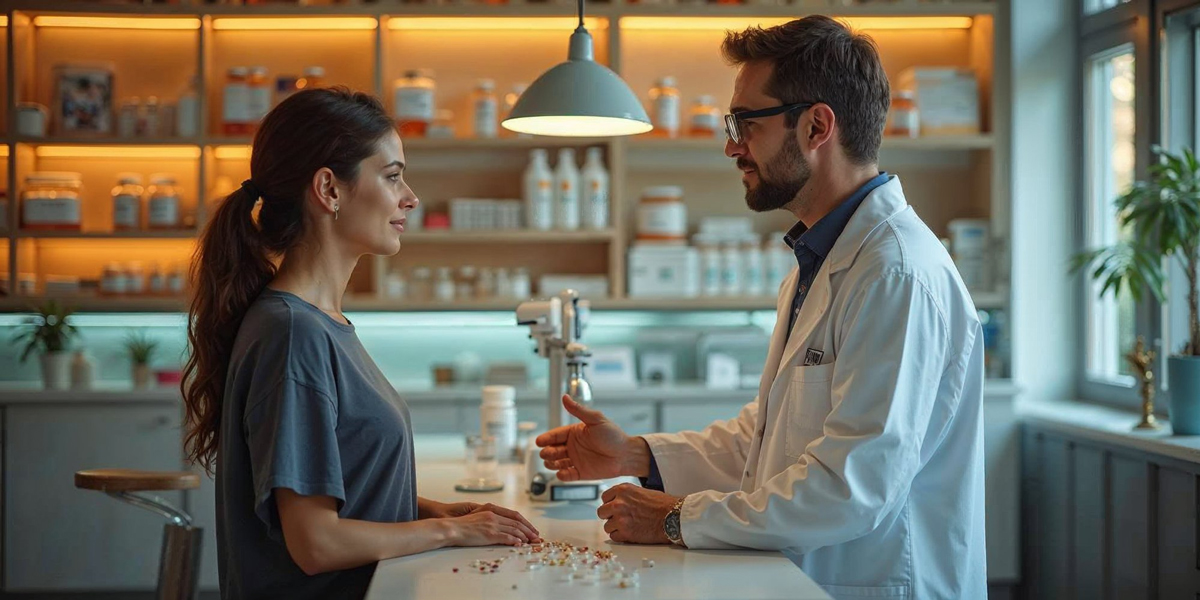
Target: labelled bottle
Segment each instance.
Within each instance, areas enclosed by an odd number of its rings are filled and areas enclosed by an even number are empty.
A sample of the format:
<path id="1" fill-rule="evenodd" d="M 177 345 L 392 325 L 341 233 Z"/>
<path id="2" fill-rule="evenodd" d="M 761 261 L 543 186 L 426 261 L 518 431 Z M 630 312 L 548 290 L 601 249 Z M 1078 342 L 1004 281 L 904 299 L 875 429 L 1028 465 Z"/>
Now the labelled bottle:
<path id="1" fill-rule="evenodd" d="M 257 66 L 250 69 L 247 82 L 248 92 L 249 127 L 252 132 L 270 110 L 272 106 L 272 90 L 268 80 L 268 68 Z"/>
<path id="2" fill-rule="evenodd" d="M 558 229 L 569 231 L 579 230 L 580 226 L 580 172 L 575 162 L 575 151 L 571 148 L 561 148 L 559 153 L 554 175 L 556 223 Z"/>
<path id="3" fill-rule="evenodd" d="M 495 82 L 490 79 L 480 79 L 477 84 L 473 97 L 474 134 L 476 138 L 489 139 L 497 137 L 498 131 L 498 99 L 495 93 Z"/>
<path id="4" fill-rule="evenodd" d="M 527 219 L 527 225 L 529 229 L 546 231 L 553 228 L 554 218 L 554 178 L 549 166 L 547 150 L 542 149 L 533 149 L 530 154 L 530 160 L 525 172 L 523 185 Z"/>
<path id="5" fill-rule="evenodd" d="M 587 150 L 587 156 L 582 174 L 583 209 L 582 214 L 584 228 L 591 230 L 605 230 L 609 225 L 610 202 L 609 198 L 610 188 L 610 177 L 603 162 L 602 148 L 592 147 Z"/>
<path id="6" fill-rule="evenodd" d="M 701 95 L 696 100 L 690 110 L 688 135 L 694 137 L 715 138 L 723 134 L 722 117 L 720 109 L 716 105 L 712 95 Z"/>
<path id="7" fill-rule="evenodd" d="M 429 70 L 407 70 L 403 77 L 397 80 L 394 87 L 394 108 L 400 131 L 401 137 L 424 137 L 435 116 L 435 95 L 436 85 Z"/>
<path id="8" fill-rule="evenodd" d="M 142 185 L 142 177 L 134 173 L 120 173 L 118 177 L 118 185 L 112 190 L 113 208 L 113 227 L 115 231 L 133 231 L 141 228 L 141 215 L 144 195 L 145 191 Z"/>
<path id="9" fill-rule="evenodd" d="M 676 83 L 674 77 L 666 76 L 660 79 L 655 87 L 650 90 L 649 95 L 652 106 L 653 135 L 674 138 L 679 136 L 681 122 L 681 99 L 679 90 L 675 87 Z"/>
<path id="10" fill-rule="evenodd" d="M 245 67 L 232 67 L 227 72 L 226 82 L 223 91 L 222 134 L 231 136 L 244 135 L 251 132 L 250 103 L 249 96 L 250 92 L 247 81 L 249 76 L 249 70 Z"/>

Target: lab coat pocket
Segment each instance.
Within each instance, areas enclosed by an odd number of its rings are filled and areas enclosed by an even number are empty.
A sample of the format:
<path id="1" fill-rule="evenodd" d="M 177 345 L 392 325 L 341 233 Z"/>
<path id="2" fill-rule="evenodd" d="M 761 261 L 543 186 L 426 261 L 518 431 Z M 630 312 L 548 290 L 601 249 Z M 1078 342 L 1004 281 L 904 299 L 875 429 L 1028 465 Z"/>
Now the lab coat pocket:
<path id="1" fill-rule="evenodd" d="M 800 457 L 809 443 L 823 435 L 824 422 L 831 409 L 831 386 L 835 363 L 828 364 L 795 368 L 787 396 L 787 417 L 785 439 L 785 453 L 791 457 Z"/>

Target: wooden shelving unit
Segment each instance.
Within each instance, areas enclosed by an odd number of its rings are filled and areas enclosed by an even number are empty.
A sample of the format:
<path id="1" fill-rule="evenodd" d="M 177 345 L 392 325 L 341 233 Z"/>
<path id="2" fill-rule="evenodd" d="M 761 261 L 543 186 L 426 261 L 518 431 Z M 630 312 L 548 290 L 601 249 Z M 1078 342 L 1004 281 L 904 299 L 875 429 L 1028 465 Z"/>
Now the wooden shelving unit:
<path id="1" fill-rule="evenodd" d="M 391 83 L 405 67 L 433 67 L 437 73 L 439 105 L 454 108 L 460 134 L 466 130 L 465 97 L 477 77 L 495 77 L 502 95 L 513 82 L 528 81 L 565 57 L 575 4 L 429 5 L 385 1 L 310 7 L 288 5 L 238 6 L 189 3 L 174 5 L 103 4 L 65 0 L 25 0 L 5 4 L 3 102 L 0 164 L 6 166 L 10 225 L 18 224 L 20 183 L 31 170 L 79 170 L 85 173 L 85 203 L 104 204 L 117 171 L 157 172 L 162 161 L 186 171 L 180 178 L 197 225 L 190 231 L 70 234 L 27 232 L 12 227 L 0 236 L 10 291 L 20 274 L 97 276 L 89 272 L 49 273 L 45 256 L 57 258 L 53 265 L 70 264 L 62 257 L 100 243 L 117 260 L 127 260 L 155 244 L 170 244 L 170 257 L 184 256 L 220 193 L 247 177 L 249 136 L 225 136 L 217 126 L 225 68 L 235 64 L 263 64 L 274 74 L 296 72 L 308 64 L 323 64 L 328 81 L 374 92 L 391 109 Z M 723 105 L 731 88 L 732 72 L 716 54 L 723 30 L 819 13 L 848 17 L 852 24 L 872 25 L 890 76 L 909 65 L 933 64 L 974 68 L 979 75 L 985 134 L 884 140 L 880 167 L 900 174 L 917 213 L 941 234 L 952 217 L 991 217 L 998 238 L 1007 238 L 1008 209 L 1006 112 L 1008 91 L 995 59 L 1001 15 L 995 2 L 927 2 L 912 0 L 843 6 L 814 0 L 783 6 L 598 2 L 587 6 L 598 59 L 620 74 L 641 94 L 659 75 L 676 74 L 687 105 L 696 94 L 710 93 Z M 602 148 L 612 179 L 610 230 L 596 232 L 468 231 L 406 232 L 399 258 L 382 258 L 355 275 L 348 310 L 509 310 L 516 302 L 471 302 L 448 305 L 404 304 L 377 298 L 381 274 L 394 267 L 526 266 L 534 277 L 548 273 L 606 274 L 614 297 L 592 301 L 602 310 L 771 310 L 774 298 L 651 300 L 626 298 L 626 250 L 635 233 L 634 210 L 641 189 L 651 185 L 683 184 L 693 226 L 703 216 L 746 216 L 740 181 L 723 152 L 724 139 L 461 138 L 404 140 L 410 182 L 429 211 L 452 197 L 519 198 L 521 173 L 530 149 L 572 148 Z M 17 102 L 48 102 L 50 95 L 43 71 L 50 60 L 110 60 L 118 72 L 114 105 L 122 96 L 154 93 L 169 101 L 191 74 L 201 74 L 199 135 L 187 138 L 24 137 L 13 135 Z M 177 31 L 73 29 L 70 36 L 34 23 L 42 15 L 140 18 L 195 17 L 199 28 Z M 181 299 L 71 298 L 82 311 L 175 311 L 183 308 Z M 924 17 L 956 17 L 967 26 L 930 32 L 891 27 Z M 230 30 L 238 17 L 289 22 L 290 31 Z M 792 225 L 787 215 L 752 215 L 757 232 L 771 235 Z M 165 54 L 168 64 L 147 71 L 144 64 L 160 48 L 187 48 L 184 59 Z M 1007 308 L 1008 292 L 976 294 L 979 308 Z M 354 28 L 338 31 L 313 29 L 327 19 L 359 17 Z M 107 147 L 147 157 L 123 158 L 129 169 L 95 155 Z M 195 148 L 195 158 L 152 159 L 157 149 Z M 0 297 L 0 310 L 21 310 L 40 298 Z M 85 228 L 95 231 L 106 229 L 100 212 L 85 212 Z M 72 147 L 86 150 L 78 161 L 62 155 Z"/>

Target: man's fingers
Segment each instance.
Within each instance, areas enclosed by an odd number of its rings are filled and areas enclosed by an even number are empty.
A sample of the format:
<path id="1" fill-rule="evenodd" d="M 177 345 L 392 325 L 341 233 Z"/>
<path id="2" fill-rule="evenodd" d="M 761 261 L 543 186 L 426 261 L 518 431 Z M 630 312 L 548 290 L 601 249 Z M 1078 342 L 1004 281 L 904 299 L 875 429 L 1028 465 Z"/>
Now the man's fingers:
<path id="1" fill-rule="evenodd" d="M 606 521 L 603 527 L 604 531 L 610 535 L 617 531 L 617 527 L 615 521 L 616 520 L 610 520 Z"/>
<path id="2" fill-rule="evenodd" d="M 565 394 L 563 397 L 563 405 L 569 413 L 579 419 L 585 425 L 597 425 L 608 421 L 600 411 L 590 409 L 575 401 Z"/>
<path id="3" fill-rule="evenodd" d="M 611 518 L 614 514 L 614 510 L 611 504 L 605 503 L 600 506 L 597 510 L 597 514 L 598 518 L 606 520 Z"/>
<path id="4" fill-rule="evenodd" d="M 561 446 L 551 446 L 543 448 L 539 453 L 540 458 L 547 461 L 558 460 L 569 458 L 569 451 L 567 447 L 559 445 Z"/>
<path id="5" fill-rule="evenodd" d="M 562 445 L 566 443 L 569 436 L 569 431 L 571 426 L 563 426 L 544 433 L 538 436 L 535 441 L 537 446 L 542 447 Z"/>
<path id="6" fill-rule="evenodd" d="M 557 471 L 556 475 L 560 481 L 569 482 L 577 481 L 581 479 L 578 470 L 575 466 L 570 466 Z"/>

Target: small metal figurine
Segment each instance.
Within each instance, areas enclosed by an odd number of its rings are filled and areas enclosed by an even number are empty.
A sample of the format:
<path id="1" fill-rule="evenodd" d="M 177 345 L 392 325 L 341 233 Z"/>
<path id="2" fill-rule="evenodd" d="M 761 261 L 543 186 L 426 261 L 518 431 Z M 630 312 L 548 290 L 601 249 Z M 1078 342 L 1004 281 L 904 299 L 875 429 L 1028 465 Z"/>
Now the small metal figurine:
<path id="1" fill-rule="evenodd" d="M 1140 423 L 1134 426 L 1133 430 L 1157 430 L 1161 428 L 1153 413 L 1153 399 L 1155 394 L 1154 377 L 1151 367 L 1156 357 L 1156 352 L 1146 350 L 1143 337 L 1139 336 L 1133 349 L 1124 356 L 1136 372 L 1140 383 L 1140 393 L 1142 401 L 1142 418 Z"/>

